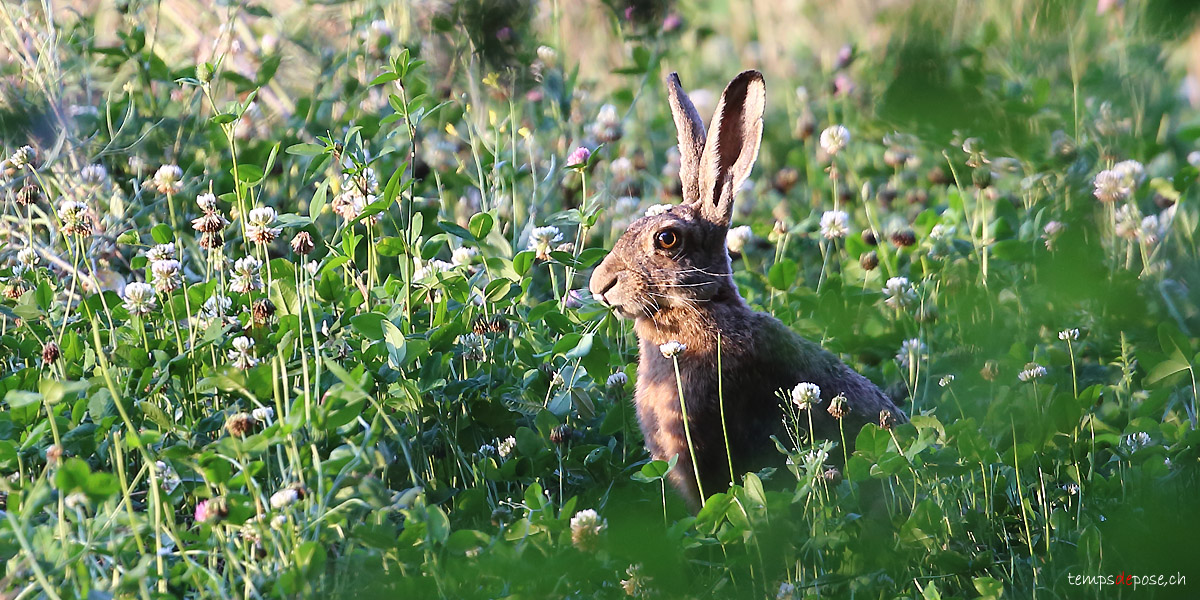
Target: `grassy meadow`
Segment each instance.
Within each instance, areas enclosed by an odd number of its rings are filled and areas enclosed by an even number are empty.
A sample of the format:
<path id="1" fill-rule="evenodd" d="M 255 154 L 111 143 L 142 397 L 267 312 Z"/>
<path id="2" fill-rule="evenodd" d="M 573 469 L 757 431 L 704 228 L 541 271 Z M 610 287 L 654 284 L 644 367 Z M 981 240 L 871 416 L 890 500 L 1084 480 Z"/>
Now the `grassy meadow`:
<path id="1" fill-rule="evenodd" d="M 214 598 L 962 598 L 1192 598 L 1200 596 L 1200 438 L 1195 370 L 1200 366 L 1200 186 L 1200 8 L 1179 0 L 892 0 L 587 0 L 296 0 L 5 0 L 0 7 L 0 599 Z M 675 463 L 649 460 L 633 409 L 638 344 L 631 325 L 590 297 L 587 277 L 632 221 L 656 205 L 681 202 L 680 162 L 664 77 L 676 71 L 706 121 L 730 78 L 750 67 L 763 71 L 768 91 L 764 139 L 756 168 L 739 193 L 728 244 L 740 293 L 902 400 L 911 422 L 864 427 L 851 454 L 840 440 L 806 440 L 801 426 L 778 444 L 788 468 L 748 473 L 693 514 L 664 478 Z"/>

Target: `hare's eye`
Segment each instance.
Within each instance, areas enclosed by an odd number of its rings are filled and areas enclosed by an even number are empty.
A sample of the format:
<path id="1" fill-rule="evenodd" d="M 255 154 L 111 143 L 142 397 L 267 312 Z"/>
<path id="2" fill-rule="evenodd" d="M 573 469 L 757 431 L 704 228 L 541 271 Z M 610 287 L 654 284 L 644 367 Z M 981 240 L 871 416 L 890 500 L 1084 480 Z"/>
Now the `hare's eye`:
<path id="1" fill-rule="evenodd" d="M 655 239 L 658 248 L 667 250 L 675 248 L 679 242 L 679 236 L 673 229 L 667 229 L 657 233 Z"/>

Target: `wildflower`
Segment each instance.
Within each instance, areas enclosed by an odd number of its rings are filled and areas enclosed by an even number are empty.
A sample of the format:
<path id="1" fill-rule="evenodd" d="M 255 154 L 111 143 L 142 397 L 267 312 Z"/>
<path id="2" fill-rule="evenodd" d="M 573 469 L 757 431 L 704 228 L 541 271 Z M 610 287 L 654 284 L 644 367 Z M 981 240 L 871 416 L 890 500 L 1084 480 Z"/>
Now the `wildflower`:
<path id="1" fill-rule="evenodd" d="M 260 260 L 252 256 L 246 256 L 236 261 L 233 268 L 233 276 L 230 284 L 230 288 L 239 293 L 248 293 L 252 291 L 260 289 L 262 285 L 260 270 L 262 263 Z"/>
<path id="2" fill-rule="evenodd" d="M 197 195 L 196 202 L 200 209 L 205 212 L 214 212 L 217 208 L 217 199 L 214 194 L 208 192 Z"/>
<path id="3" fill-rule="evenodd" d="M 268 406 L 266 407 L 260 407 L 253 410 L 251 414 L 257 421 L 264 422 L 269 422 L 274 420 L 275 413 L 274 408 Z"/>
<path id="4" fill-rule="evenodd" d="M 848 214 L 844 211 L 825 211 L 820 220 L 820 233 L 822 237 L 832 240 L 833 239 L 844 238 L 848 233 Z"/>
<path id="5" fill-rule="evenodd" d="M 125 299 L 124 304 L 125 308 L 132 314 L 137 315 L 146 315 L 155 309 L 155 300 L 153 288 L 148 284 L 140 282 L 133 282 L 126 285 L 124 292 Z"/>
<path id="6" fill-rule="evenodd" d="M 628 376 L 623 372 L 617 372 L 612 374 L 607 378 L 606 385 L 610 388 L 622 388 L 628 383 Z"/>
<path id="7" fill-rule="evenodd" d="M 1043 228 L 1043 236 L 1045 247 L 1049 250 L 1053 250 L 1054 241 L 1064 228 L 1066 226 L 1061 222 L 1051 220 Z"/>
<path id="8" fill-rule="evenodd" d="M 993 359 L 988 359 L 980 370 L 980 374 L 982 378 L 988 381 L 994 381 L 999 375 L 999 363 Z"/>
<path id="9" fill-rule="evenodd" d="M 19 190 L 16 196 L 16 203 L 22 206 L 27 206 L 38 203 L 44 200 L 44 195 L 40 186 L 33 182 L 28 182 Z"/>
<path id="10" fill-rule="evenodd" d="M 882 291 L 886 296 L 885 303 L 888 307 L 899 310 L 906 309 L 914 304 L 918 298 L 915 290 L 906 277 L 899 276 L 888 279 Z"/>
<path id="11" fill-rule="evenodd" d="M 100 164 L 89 164 L 81 169 L 79 174 L 82 182 L 85 186 L 98 187 L 102 185 L 106 182 L 108 175 L 106 168 Z"/>
<path id="12" fill-rule="evenodd" d="M 456 266 L 468 266 L 474 262 L 479 252 L 476 248 L 464 247 L 458 247 L 452 254 L 451 263 Z"/>
<path id="13" fill-rule="evenodd" d="M 1073 496 L 1078 494 L 1080 490 L 1080 486 L 1074 482 L 1069 482 L 1062 486 L 1063 490 L 1069 495 Z"/>
<path id="14" fill-rule="evenodd" d="M 727 233 L 726 240 L 727 251 L 732 254 L 741 254 L 746 244 L 753 236 L 751 227 L 744 225 L 730 229 Z"/>
<path id="15" fill-rule="evenodd" d="M 902 248 L 914 245 L 916 241 L 915 233 L 910 229 L 902 229 L 891 234 L 890 239 L 895 246 Z"/>
<path id="16" fill-rule="evenodd" d="M 1127 160 L 1115 164 L 1111 170 L 1120 177 L 1123 183 L 1131 192 L 1136 189 L 1141 184 L 1145 177 L 1145 170 L 1143 164 L 1135 160 Z"/>
<path id="17" fill-rule="evenodd" d="M 149 262 L 153 263 L 166 260 L 171 260 L 175 259 L 176 253 L 175 243 L 171 242 L 169 243 L 155 245 L 146 252 L 146 257 Z"/>
<path id="18" fill-rule="evenodd" d="M 586 164 L 590 158 L 591 152 L 589 149 L 583 146 L 578 146 L 569 155 L 566 162 L 567 166 L 574 166 Z"/>
<path id="19" fill-rule="evenodd" d="M 955 380 L 955 376 L 952 374 L 948 374 L 939 379 L 938 384 L 941 387 L 946 387 Z"/>
<path id="20" fill-rule="evenodd" d="M 686 345 L 677 341 L 670 341 L 659 346 L 660 351 L 665 358 L 674 358 L 686 351 Z"/>
<path id="21" fill-rule="evenodd" d="M 609 170 L 615 180 L 620 182 L 627 181 L 633 177 L 635 170 L 633 163 L 628 157 L 618 157 L 612 161 L 609 166 Z"/>
<path id="22" fill-rule="evenodd" d="M 815 384 L 806 382 L 802 382 L 797 384 L 791 391 L 791 400 L 800 410 L 809 410 L 815 403 L 819 403 L 821 391 L 819 386 Z"/>
<path id="23" fill-rule="evenodd" d="M 57 361 L 61 354 L 61 350 L 58 344 L 53 341 L 48 341 L 43 346 L 41 356 L 44 364 L 48 365 Z"/>
<path id="24" fill-rule="evenodd" d="M 270 503 L 273 508 L 279 510 L 287 507 L 303 499 L 306 495 L 306 490 L 301 486 L 294 484 L 278 491 L 270 497 Z"/>
<path id="25" fill-rule="evenodd" d="M 243 412 L 239 412 L 228 417 L 224 426 L 231 436 L 242 438 L 249 434 L 257 425 L 257 421 L 251 414 Z"/>
<path id="26" fill-rule="evenodd" d="M 557 445 L 562 445 L 573 439 L 576 433 L 574 429 L 568 425 L 564 424 L 558 426 L 551 430 L 549 438 L 551 442 Z"/>
<path id="27" fill-rule="evenodd" d="M 252 303 L 251 310 L 251 315 L 254 323 L 260 326 L 266 324 L 276 312 L 276 307 L 272 301 L 268 298 L 259 298 Z"/>
<path id="28" fill-rule="evenodd" d="M 610 143 L 622 138 L 622 130 L 620 117 L 615 106 L 611 104 L 604 104 L 600 109 L 596 119 L 592 126 L 592 135 L 599 141 L 605 143 Z"/>
<path id="29" fill-rule="evenodd" d="M 40 261 L 38 254 L 32 247 L 26 247 L 19 251 L 16 256 L 17 262 L 17 267 L 14 272 L 18 275 L 36 266 Z"/>
<path id="30" fill-rule="evenodd" d="M 21 147 L 8 157 L 8 164 L 16 170 L 22 170 L 27 167 L 34 168 L 37 160 L 37 153 L 35 149 L 27 145 Z"/>
<path id="31" fill-rule="evenodd" d="M 192 226 L 195 231 L 205 234 L 219 233 L 230 223 L 220 212 L 212 211 L 204 214 L 192 220 Z"/>
<path id="32" fill-rule="evenodd" d="M 197 317 L 198 325 L 202 328 L 206 328 L 212 321 L 224 319 L 225 315 L 232 305 L 232 300 L 226 296 L 215 294 L 207 299 L 203 304 Z"/>
<path id="33" fill-rule="evenodd" d="M 1102 202 L 1109 203 L 1115 202 L 1123 200 L 1129 196 L 1132 190 L 1126 184 L 1125 179 L 1121 174 L 1111 170 L 1104 170 L 1097 174 L 1094 181 L 1094 194 L 1096 198 Z"/>
<path id="34" fill-rule="evenodd" d="M 234 360 L 234 366 L 239 369 L 245 370 L 253 367 L 258 364 L 258 360 L 253 354 L 251 350 L 255 344 L 253 340 L 246 336 L 238 336 L 232 341 L 233 349 L 228 354 L 230 359 Z"/>
<path id="35" fill-rule="evenodd" d="M 157 170 L 152 179 L 146 185 L 165 195 L 176 194 L 182 190 L 182 185 L 183 171 L 179 166 L 172 164 L 170 165 L 163 165 Z"/>
<path id="36" fill-rule="evenodd" d="M 621 581 L 621 586 L 627 595 L 633 597 L 645 597 L 649 596 L 651 592 L 650 585 L 652 578 L 642 574 L 642 565 L 638 564 L 634 564 L 627 568 L 626 574 L 628 578 Z"/>
<path id="37" fill-rule="evenodd" d="M 926 345 L 916 338 L 912 338 L 904 341 L 896 357 L 897 362 L 904 368 L 908 368 L 914 359 L 919 360 L 927 350 Z"/>
<path id="38" fill-rule="evenodd" d="M 1121 445 L 1130 453 L 1136 452 L 1138 450 L 1149 446 L 1153 444 L 1153 440 L 1149 434 L 1143 431 L 1128 434 L 1123 437 Z"/>
<path id="39" fill-rule="evenodd" d="M 1139 236 L 1141 228 L 1141 215 L 1137 208 L 1131 204 L 1123 204 L 1116 212 L 1114 216 L 1114 232 L 1119 237 L 1131 240 L 1135 239 Z"/>
<path id="40" fill-rule="evenodd" d="M 872 250 L 862 254 L 859 259 L 860 265 L 865 271 L 871 271 L 878 267 L 879 263 L 877 252 Z"/>
<path id="41" fill-rule="evenodd" d="M 92 231 L 92 226 L 87 206 L 81 202 L 68 200 L 62 203 L 58 211 L 58 215 L 59 219 L 62 223 L 62 230 L 65 235 L 79 235 L 84 236 L 89 235 Z"/>
<path id="42" fill-rule="evenodd" d="M 18 282 L 14 283 L 9 282 L 3 289 L 3 295 L 6 299 L 13 300 L 19 299 L 26 291 L 23 285 Z"/>
<path id="43" fill-rule="evenodd" d="M 893 429 L 897 421 L 895 415 L 889 409 L 884 409 L 880 411 L 879 418 L 879 425 L 882 429 L 889 430 Z"/>
<path id="44" fill-rule="evenodd" d="M 509 436 L 498 444 L 497 448 L 497 452 L 501 457 L 506 458 L 511 454 L 515 447 L 516 441 L 513 436 Z"/>
<path id="45" fill-rule="evenodd" d="M 247 220 L 246 236 L 253 242 L 259 244 L 264 244 L 272 241 L 277 238 L 281 231 L 281 228 L 272 228 L 277 216 L 275 210 L 270 207 L 260 207 L 254 209 L 249 212 Z"/>
<path id="46" fill-rule="evenodd" d="M 820 475 L 827 485 L 836 486 L 840 484 L 842 480 L 842 474 L 837 468 L 831 467 L 827 469 Z"/>
<path id="47" fill-rule="evenodd" d="M 419 281 L 429 278 L 433 275 L 451 270 L 454 266 L 453 264 L 442 260 L 433 259 L 428 261 L 414 273 L 414 280 Z"/>
<path id="48" fill-rule="evenodd" d="M 570 524 L 572 544 L 581 551 L 591 551 L 595 549 L 600 536 L 607 527 L 607 521 L 599 517 L 597 512 L 592 509 L 586 509 L 577 512 L 571 519 Z"/>
<path id="49" fill-rule="evenodd" d="M 827 410 L 832 417 L 836 419 L 841 419 L 850 411 L 846 406 L 846 398 L 844 394 L 839 394 L 830 400 L 830 404 Z"/>
<path id="50" fill-rule="evenodd" d="M 848 129 L 841 125 L 833 125 L 822 131 L 819 137 L 819 144 L 823 151 L 830 156 L 834 156 L 846 147 L 851 139 L 851 135 Z"/>
<path id="51" fill-rule="evenodd" d="M 1065 341 L 1071 341 L 1079 339 L 1080 333 L 1078 329 L 1066 329 L 1058 333 L 1058 339 Z"/>
<path id="52" fill-rule="evenodd" d="M 223 498 L 219 497 L 200 501 L 197 505 L 194 512 L 194 518 L 197 523 L 214 523 L 228 516 L 228 507 Z"/>
<path id="53" fill-rule="evenodd" d="M 153 277 L 153 284 L 156 291 L 160 293 L 167 294 L 179 288 L 181 284 L 180 270 L 181 266 L 180 262 L 176 260 L 160 260 L 151 263 L 151 273 Z"/>
<path id="54" fill-rule="evenodd" d="M 176 471 L 166 462 L 160 460 L 155 463 L 156 471 L 160 480 L 160 485 L 165 492 L 172 493 L 182 482 Z"/>
<path id="55" fill-rule="evenodd" d="M 550 257 L 549 253 L 553 245 L 562 240 L 562 235 L 559 229 L 553 226 L 536 227 L 530 234 L 527 250 L 534 251 L 538 259 L 547 261 Z"/>
<path id="56" fill-rule="evenodd" d="M 294 237 L 290 243 L 293 252 L 303 255 L 307 255 L 311 253 L 315 247 L 311 234 L 306 231 L 299 231 Z"/>
<path id="57" fill-rule="evenodd" d="M 493 455 L 497 453 L 496 447 L 490 444 L 485 444 L 481 445 L 477 452 L 481 456 Z"/>
<path id="58" fill-rule="evenodd" d="M 795 586 L 787 581 L 780 584 L 776 597 L 776 600 L 793 600 L 795 591 Z"/>
<path id="59" fill-rule="evenodd" d="M 558 58 L 557 51 L 547 45 L 541 45 L 536 50 L 537 58 L 547 67 L 552 67 L 556 66 Z"/>
<path id="60" fill-rule="evenodd" d="M 1045 376 L 1047 372 L 1046 368 L 1036 363 L 1031 362 L 1026 365 L 1024 370 L 1021 371 L 1018 375 L 1018 379 L 1022 382 L 1029 382 Z"/>
<path id="61" fill-rule="evenodd" d="M 1163 229 L 1160 225 L 1159 217 L 1155 215 L 1149 215 L 1142 219 L 1137 235 L 1143 243 L 1150 245 L 1157 243 L 1160 237 L 1160 234 Z"/>

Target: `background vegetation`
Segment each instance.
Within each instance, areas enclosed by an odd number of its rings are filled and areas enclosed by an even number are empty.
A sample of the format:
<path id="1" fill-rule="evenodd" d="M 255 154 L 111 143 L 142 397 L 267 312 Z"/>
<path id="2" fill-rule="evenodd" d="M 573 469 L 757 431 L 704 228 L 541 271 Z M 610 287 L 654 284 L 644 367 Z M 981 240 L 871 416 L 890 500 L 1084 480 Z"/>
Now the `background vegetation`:
<path id="1" fill-rule="evenodd" d="M 121 0 L 63 5 L 25 1 L 0 3 L 0 139 L 4 154 L 0 232 L 0 340 L 0 594 L 7 598 L 513 597 L 988 598 L 1194 597 L 1200 524 L 1196 370 L 1200 357 L 1196 243 L 1200 44 L 1192 3 L 1167 1 L 681 2 L 658 1 L 207 2 Z M 675 136 L 661 81 L 676 70 L 706 117 L 726 81 L 746 67 L 764 71 L 769 93 L 763 153 L 736 206 L 735 277 L 743 295 L 906 400 L 911 424 L 865 428 L 847 461 L 836 443 L 779 440 L 792 460 L 787 472 L 751 474 L 692 516 L 662 480 L 668 464 L 648 461 L 632 412 L 636 347 L 629 322 L 616 320 L 584 292 L 588 273 L 632 219 L 654 204 L 679 201 Z M 1175 586 L 1075 586 L 1077 576 L 1186 576 Z"/>

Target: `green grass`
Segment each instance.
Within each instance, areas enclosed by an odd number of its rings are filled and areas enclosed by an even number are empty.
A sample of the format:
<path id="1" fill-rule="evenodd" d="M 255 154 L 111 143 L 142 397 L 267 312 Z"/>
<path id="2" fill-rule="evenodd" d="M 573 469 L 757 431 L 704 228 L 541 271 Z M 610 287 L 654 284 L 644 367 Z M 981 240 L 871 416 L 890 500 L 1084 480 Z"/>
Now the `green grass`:
<path id="1" fill-rule="evenodd" d="M 1189 102 L 1196 11 L 1179 3 L 1134 1 L 1100 14 L 1094 2 L 938 2 L 882 9 L 843 3 L 623 3 L 501 2 L 196 5 L 132 0 L 46 14 L 40 2 L 0 4 L 0 142 L 4 155 L 0 259 L 0 594 L 14 598 L 521 597 L 1016 598 L 1194 597 L 1196 536 L 1200 529 L 1196 368 L 1200 360 L 1196 187 L 1200 110 Z M 888 429 L 867 425 L 846 460 L 842 441 L 779 440 L 789 468 L 746 475 L 693 516 L 664 479 L 673 462 L 649 461 L 633 411 L 637 345 L 629 322 L 617 320 L 584 292 L 587 276 L 632 219 L 654 204 L 680 201 L 664 75 L 677 70 L 705 117 L 729 78 L 746 67 L 763 70 L 769 91 L 763 152 L 733 218 L 752 230 L 733 269 L 742 295 L 900 396 L 912 422 Z M 1186 585 L 1077 586 L 1077 576 L 1186 576 Z M 821 132 L 841 124 L 851 139 L 832 157 L 821 148 Z M 822 215 L 845 210 L 848 235 L 822 236 Z M 584 165 L 567 165 L 579 146 L 593 151 Z"/>

